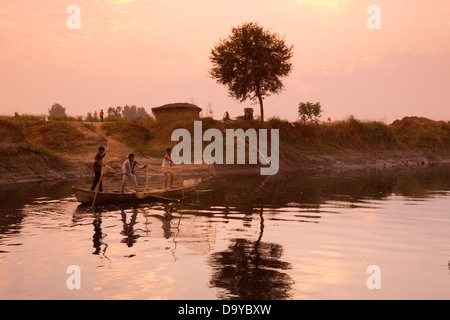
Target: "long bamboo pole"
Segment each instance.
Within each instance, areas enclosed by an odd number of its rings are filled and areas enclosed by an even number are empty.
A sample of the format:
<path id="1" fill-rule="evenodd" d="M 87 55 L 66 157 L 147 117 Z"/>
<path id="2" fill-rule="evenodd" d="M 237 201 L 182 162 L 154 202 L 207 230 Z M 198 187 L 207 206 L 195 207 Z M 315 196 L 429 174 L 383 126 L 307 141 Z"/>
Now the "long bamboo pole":
<path id="1" fill-rule="evenodd" d="M 104 166 L 106 163 L 106 158 L 108 155 L 110 147 L 110 137 L 108 137 L 108 142 L 107 144 L 106 153 L 102 161 L 101 174 L 100 180 L 99 181 L 97 190 L 96 190 L 92 204 L 92 208 L 94 208 L 96 200 L 100 187 L 100 186 L 102 182 L 104 170 Z"/>

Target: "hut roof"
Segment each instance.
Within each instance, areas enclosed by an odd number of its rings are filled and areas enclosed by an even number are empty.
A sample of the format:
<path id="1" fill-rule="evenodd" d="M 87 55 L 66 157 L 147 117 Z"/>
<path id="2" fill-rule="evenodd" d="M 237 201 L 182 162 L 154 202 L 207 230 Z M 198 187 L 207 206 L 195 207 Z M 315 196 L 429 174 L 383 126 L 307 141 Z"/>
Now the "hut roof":
<path id="1" fill-rule="evenodd" d="M 164 110 L 177 109 L 194 109 L 200 112 L 202 109 L 197 106 L 193 104 L 187 103 L 171 103 L 173 104 L 168 104 L 158 107 L 152 108 L 152 111 L 155 112 Z"/>

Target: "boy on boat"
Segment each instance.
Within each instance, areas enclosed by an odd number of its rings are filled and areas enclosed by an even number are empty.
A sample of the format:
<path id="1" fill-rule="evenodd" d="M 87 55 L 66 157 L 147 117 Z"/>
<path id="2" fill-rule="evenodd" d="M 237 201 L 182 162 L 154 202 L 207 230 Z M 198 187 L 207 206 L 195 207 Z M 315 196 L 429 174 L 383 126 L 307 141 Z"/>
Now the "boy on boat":
<path id="1" fill-rule="evenodd" d="M 121 189 L 121 193 L 124 193 L 126 184 L 129 178 L 130 179 L 131 179 L 134 185 L 135 192 L 139 192 L 139 187 L 135 173 L 135 169 L 138 168 L 145 168 L 148 166 L 146 165 L 142 166 L 136 161 L 135 160 L 135 156 L 134 154 L 130 154 L 127 160 L 123 163 L 122 167 L 123 179 Z"/>
<path id="2" fill-rule="evenodd" d="M 100 180 L 99 191 L 100 192 L 102 192 L 102 181 L 100 181 L 102 172 L 103 163 L 103 159 L 106 155 L 104 146 L 103 148 L 101 145 L 98 149 L 98 153 L 95 157 L 94 168 L 95 177 L 92 185 L 91 190 L 94 191 L 96 187 Z"/>
<path id="3" fill-rule="evenodd" d="M 171 158 L 171 149 L 169 148 L 166 149 L 166 154 L 162 162 L 162 171 L 165 176 L 165 188 L 167 191 L 167 186 L 169 177 L 170 175 L 170 187 L 168 188 L 172 189 L 173 178 L 173 174 L 170 168 L 173 164 L 173 162 Z"/>

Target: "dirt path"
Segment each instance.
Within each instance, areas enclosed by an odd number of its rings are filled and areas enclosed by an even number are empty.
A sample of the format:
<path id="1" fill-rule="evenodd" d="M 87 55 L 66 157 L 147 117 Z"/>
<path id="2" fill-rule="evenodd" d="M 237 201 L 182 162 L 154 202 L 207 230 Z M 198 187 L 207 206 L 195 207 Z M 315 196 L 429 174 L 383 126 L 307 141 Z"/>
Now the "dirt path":
<path id="1" fill-rule="evenodd" d="M 127 158 L 130 153 L 135 153 L 135 150 L 131 147 L 111 137 L 106 136 L 106 135 L 102 129 L 102 123 L 98 122 L 91 123 L 93 124 L 77 123 L 75 124 L 76 128 L 85 136 L 84 141 L 80 141 L 82 152 L 75 153 L 71 152 L 61 153 L 60 155 L 73 169 L 73 175 L 80 177 L 92 175 L 92 165 L 99 146 L 102 146 L 108 149 L 106 163 L 118 172 L 120 172 L 121 165 Z M 154 164 L 159 163 L 159 159 L 139 157 L 139 163 L 144 164 L 149 163 Z"/>
<path id="2" fill-rule="evenodd" d="M 133 152 L 132 148 L 115 139 L 106 136 L 101 128 L 102 123 L 92 123 L 87 126 L 82 123 L 77 123 L 76 127 L 85 137 L 84 141 L 80 142 L 82 145 L 83 152 L 77 153 L 64 153 L 60 155 L 70 162 L 92 165 L 99 146 L 103 146 L 108 149 L 108 139 L 109 141 L 109 148 L 107 158 L 107 162 L 120 162 L 125 160 L 128 154 Z"/>

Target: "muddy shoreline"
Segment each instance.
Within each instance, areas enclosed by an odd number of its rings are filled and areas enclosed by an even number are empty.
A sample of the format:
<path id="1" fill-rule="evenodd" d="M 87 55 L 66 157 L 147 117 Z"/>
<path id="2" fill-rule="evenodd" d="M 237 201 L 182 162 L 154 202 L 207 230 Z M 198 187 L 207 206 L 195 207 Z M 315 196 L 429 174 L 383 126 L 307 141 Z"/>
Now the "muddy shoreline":
<path id="1" fill-rule="evenodd" d="M 302 154 L 294 159 L 280 159 L 280 167 L 277 174 L 284 174 L 292 172 L 301 175 L 311 176 L 316 175 L 333 175 L 352 174 L 375 171 L 380 173 L 387 172 L 420 170 L 441 165 L 450 165 L 450 153 L 437 154 L 428 152 L 424 153 L 409 151 L 386 151 L 369 153 L 354 151 L 343 151 L 332 154 Z M 93 177 L 92 163 L 63 161 L 60 165 L 46 166 L 42 164 L 29 163 L 25 166 L 18 168 L 3 170 L 0 176 L 0 186 L 50 182 L 54 183 L 68 181 L 87 179 Z M 218 176 L 231 174 L 248 173 L 260 174 L 261 165 L 214 165 Z M 139 162 L 155 165 L 160 165 L 160 158 L 141 158 Z M 120 177 L 120 163 L 113 163 L 112 167 L 116 170 L 115 176 Z M 145 170 L 142 170 L 138 176 L 145 177 Z"/>

